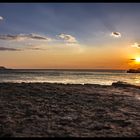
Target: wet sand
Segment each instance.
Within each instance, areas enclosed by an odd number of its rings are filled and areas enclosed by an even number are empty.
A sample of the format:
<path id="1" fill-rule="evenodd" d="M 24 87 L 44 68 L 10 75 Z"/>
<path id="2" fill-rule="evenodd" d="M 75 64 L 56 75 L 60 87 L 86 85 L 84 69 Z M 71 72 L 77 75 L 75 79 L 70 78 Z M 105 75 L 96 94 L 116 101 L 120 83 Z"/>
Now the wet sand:
<path id="1" fill-rule="evenodd" d="M 87 84 L 83 85 L 65 84 L 34 83 L 33 83 L 0 83 L 0 137 L 140 137 L 140 88 L 136 86 L 118 84 L 114 84 L 111 86 L 93 85 Z"/>

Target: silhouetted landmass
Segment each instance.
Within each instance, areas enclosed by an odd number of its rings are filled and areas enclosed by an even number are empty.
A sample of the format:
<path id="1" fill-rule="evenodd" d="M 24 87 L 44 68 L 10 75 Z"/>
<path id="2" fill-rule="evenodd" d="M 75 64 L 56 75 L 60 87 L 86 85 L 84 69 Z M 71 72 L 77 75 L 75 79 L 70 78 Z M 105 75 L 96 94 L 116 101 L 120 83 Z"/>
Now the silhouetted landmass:
<path id="1" fill-rule="evenodd" d="M 6 68 L 2 66 L 0 66 L 0 70 L 5 70 Z"/>
<path id="2" fill-rule="evenodd" d="M 140 73 L 140 69 L 130 69 L 126 71 L 128 72 L 126 73 Z"/>
<path id="3" fill-rule="evenodd" d="M 129 84 L 122 82 L 117 82 L 112 84 L 112 86 L 85 84 L 86 85 L 74 84 L 67 84 L 33 83 L 0 83 L 0 137 L 140 137 L 140 97 L 139 86 L 133 86 Z"/>
<path id="4" fill-rule="evenodd" d="M 0 71 L 11 70 L 12 70 L 12 69 L 4 67 L 5 66 L 0 66 Z"/>

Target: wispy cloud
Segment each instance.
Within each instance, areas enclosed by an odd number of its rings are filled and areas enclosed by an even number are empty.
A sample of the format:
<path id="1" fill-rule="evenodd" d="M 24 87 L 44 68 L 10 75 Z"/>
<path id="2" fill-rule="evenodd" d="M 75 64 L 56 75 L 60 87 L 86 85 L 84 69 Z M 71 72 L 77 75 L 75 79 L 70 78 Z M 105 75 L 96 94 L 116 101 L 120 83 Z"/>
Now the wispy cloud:
<path id="1" fill-rule="evenodd" d="M 20 49 L 13 48 L 1 47 L 0 46 L 0 51 L 20 51 Z"/>
<path id="2" fill-rule="evenodd" d="M 52 39 L 46 36 L 35 34 L 31 33 L 33 34 L 25 35 L 25 36 L 32 39 L 43 40 L 52 41 Z"/>
<path id="3" fill-rule="evenodd" d="M 46 36 L 44 36 L 36 34 L 30 33 L 32 34 L 22 34 L 14 35 L 8 34 L 4 35 L 0 35 L 0 39 L 3 40 L 12 40 L 21 41 L 30 39 L 35 40 L 40 40 L 51 41 L 52 39 Z"/>
<path id="4" fill-rule="evenodd" d="M 136 42 L 130 46 L 134 47 L 139 48 L 140 48 L 140 44 Z"/>
<path id="5" fill-rule="evenodd" d="M 74 36 L 67 34 L 62 34 L 64 33 L 57 35 L 60 39 L 62 39 L 68 43 L 77 43 L 78 42 Z"/>
<path id="6" fill-rule="evenodd" d="M 40 45 L 36 46 L 38 45 L 34 45 L 30 44 L 26 49 L 31 50 L 46 50 L 44 47 L 43 49 Z M 40 46 L 40 47 L 39 48 L 39 46 Z"/>
<path id="7" fill-rule="evenodd" d="M 132 60 L 137 60 L 135 59 L 131 58 L 133 59 L 129 59 Z"/>
<path id="8" fill-rule="evenodd" d="M 45 49 L 34 47 L 36 48 L 28 48 L 31 50 L 43 50 Z"/>
<path id="9" fill-rule="evenodd" d="M 113 32 L 109 35 L 116 38 L 120 38 L 121 37 L 121 33 L 119 32 Z"/>
<path id="10" fill-rule="evenodd" d="M 4 19 L 1 15 L 0 17 L 0 21 Z"/>
<path id="11" fill-rule="evenodd" d="M 15 41 L 20 41 L 29 40 L 44 41 L 56 43 L 58 41 L 60 41 L 60 39 L 66 43 L 75 44 L 73 43 L 77 44 L 78 43 L 77 39 L 73 36 L 68 34 L 62 34 L 56 35 L 57 37 L 57 39 L 48 37 L 49 36 L 37 34 L 32 33 L 30 34 L 15 34 L 17 35 L 13 34 L 1 34 L 0 36 L 0 40 Z"/>
<path id="12" fill-rule="evenodd" d="M 9 48 L 5 47 L 1 47 L 0 50 L 1 51 L 18 51 L 18 49 L 13 48 L 16 46 L 20 46 L 20 49 L 21 51 L 28 50 L 42 51 L 47 49 L 48 51 L 48 48 L 54 48 L 51 46 L 57 46 L 55 47 L 60 48 L 60 46 L 67 46 L 79 48 L 81 46 L 75 37 L 71 35 L 65 34 L 60 34 L 56 37 L 58 38 L 51 38 L 45 35 L 43 35 L 31 33 L 32 34 L 0 34 L 0 40 L 2 40 L 5 42 L 3 42 L 1 41 L 1 46 L 7 46 L 5 45 L 9 46 Z M 9 41 L 13 41 L 14 42 L 9 42 Z M 2 44 L 4 43 L 4 45 Z"/>

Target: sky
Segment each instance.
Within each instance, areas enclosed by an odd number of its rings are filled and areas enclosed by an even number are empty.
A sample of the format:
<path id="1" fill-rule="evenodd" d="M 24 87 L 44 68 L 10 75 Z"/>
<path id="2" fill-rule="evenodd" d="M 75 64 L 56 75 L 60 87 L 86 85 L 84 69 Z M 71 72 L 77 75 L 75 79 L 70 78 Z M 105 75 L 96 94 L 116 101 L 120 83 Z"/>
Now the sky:
<path id="1" fill-rule="evenodd" d="M 140 4 L 138 3 L 1 3 L 0 6 L 0 65 L 3 66 L 13 68 L 33 68 L 72 69 L 124 69 L 140 67 L 140 63 L 134 61 L 140 57 Z"/>

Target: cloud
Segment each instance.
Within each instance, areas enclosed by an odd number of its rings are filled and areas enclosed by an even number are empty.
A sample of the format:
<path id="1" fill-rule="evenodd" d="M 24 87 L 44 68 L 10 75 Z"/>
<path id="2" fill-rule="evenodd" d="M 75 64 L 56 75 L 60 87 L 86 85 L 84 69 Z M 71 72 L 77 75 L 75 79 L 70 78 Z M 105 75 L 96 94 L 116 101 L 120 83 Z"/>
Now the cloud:
<path id="1" fill-rule="evenodd" d="M 132 60 L 137 60 L 135 59 L 129 59 Z"/>
<path id="2" fill-rule="evenodd" d="M 0 35 L 0 39 L 3 40 L 12 40 L 21 41 L 30 39 L 35 40 L 40 40 L 51 41 L 52 39 L 48 37 L 36 34 L 31 34 L 33 33 L 29 34 L 25 34 L 11 35 L 10 34 L 4 35 Z"/>
<path id="3" fill-rule="evenodd" d="M 28 47 L 25 49 L 32 50 L 46 50 L 46 49 L 39 47 L 35 46 L 37 45 L 33 45 Z"/>
<path id="4" fill-rule="evenodd" d="M 56 35 L 61 39 L 62 39 L 68 43 L 77 43 L 78 42 L 75 37 L 71 35 L 65 34 L 61 33 L 63 34 Z"/>
<path id="5" fill-rule="evenodd" d="M 48 37 L 36 34 L 32 34 L 34 33 L 27 35 L 23 35 L 25 36 L 32 39 L 43 40 L 52 41 L 52 39 Z"/>
<path id="6" fill-rule="evenodd" d="M 35 50 L 43 50 L 45 49 L 39 48 L 30 48 L 28 49 Z"/>
<path id="7" fill-rule="evenodd" d="M 0 36 L 0 40 L 15 41 L 26 41 L 24 40 L 29 41 L 33 40 L 38 41 L 46 41 L 52 43 L 58 43 L 60 41 L 63 41 L 67 44 L 72 44 L 70 45 L 78 44 L 78 42 L 74 36 L 66 34 L 61 34 L 57 35 L 58 38 L 57 39 L 48 37 L 44 35 L 36 34 L 32 33 L 30 34 L 1 34 Z M 64 42 L 60 42 L 62 43 Z"/>
<path id="8" fill-rule="evenodd" d="M 4 19 L 1 15 L 0 17 L 0 21 Z"/>
<path id="9" fill-rule="evenodd" d="M 112 37 L 119 38 L 121 37 L 121 33 L 119 32 L 113 32 L 110 34 Z"/>
<path id="10" fill-rule="evenodd" d="M 20 49 L 10 48 L 4 47 L 0 47 L 0 51 L 20 51 Z"/>
<path id="11" fill-rule="evenodd" d="M 130 46 L 134 47 L 139 48 L 140 48 L 140 44 L 136 42 Z"/>

